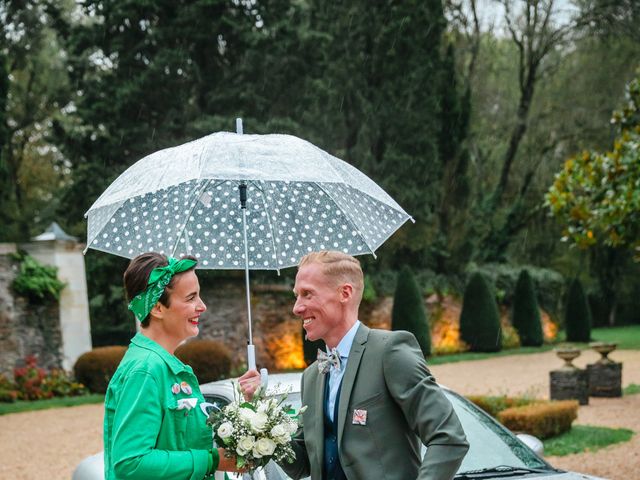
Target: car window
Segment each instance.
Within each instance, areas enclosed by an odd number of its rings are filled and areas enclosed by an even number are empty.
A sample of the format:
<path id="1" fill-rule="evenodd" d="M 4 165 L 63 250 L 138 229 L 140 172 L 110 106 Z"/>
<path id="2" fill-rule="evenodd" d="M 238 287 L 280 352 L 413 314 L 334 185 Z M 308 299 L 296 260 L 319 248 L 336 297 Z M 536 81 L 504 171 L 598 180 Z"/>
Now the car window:
<path id="1" fill-rule="evenodd" d="M 226 398 L 221 396 L 208 394 L 204 394 L 205 401 L 212 405 L 207 406 L 207 413 L 209 413 L 213 410 L 217 410 L 221 409 L 231 402 Z"/>
<path id="2" fill-rule="evenodd" d="M 458 472 L 462 473 L 466 471 L 495 467 L 501 465 L 517 467 L 538 468 L 542 469 L 551 468 L 532 451 L 518 440 L 514 435 L 469 401 L 450 391 L 444 391 L 451 402 L 461 422 L 470 445 L 470 448 Z"/>

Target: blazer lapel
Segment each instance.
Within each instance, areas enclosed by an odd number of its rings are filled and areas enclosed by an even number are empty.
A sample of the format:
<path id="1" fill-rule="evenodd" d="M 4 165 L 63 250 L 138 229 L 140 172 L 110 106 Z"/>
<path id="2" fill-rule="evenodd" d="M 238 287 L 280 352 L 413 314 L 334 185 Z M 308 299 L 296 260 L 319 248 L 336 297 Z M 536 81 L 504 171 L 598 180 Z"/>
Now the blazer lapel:
<path id="1" fill-rule="evenodd" d="M 323 374 L 319 374 L 317 367 L 314 373 L 315 379 L 312 383 L 315 389 L 313 396 L 315 403 L 314 414 L 315 428 L 320 439 L 324 439 L 324 417 L 323 419 L 325 402 L 324 399 L 325 383 L 327 380 L 327 375 Z M 316 464 L 319 465 L 320 471 L 322 470 L 324 451 L 324 441 L 318 442 L 314 453 L 316 454 Z"/>
<path id="2" fill-rule="evenodd" d="M 344 430 L 344 426 L 347 419 L 349 401 L 355 382 L 356 377 L 365 348 L 369 332 L 369 328 L 362 324 L 357 331 L 350 351 L 344 376 L 342 380 L 338 411 L 338 445 L 340 448 L 342 435 Z"/>

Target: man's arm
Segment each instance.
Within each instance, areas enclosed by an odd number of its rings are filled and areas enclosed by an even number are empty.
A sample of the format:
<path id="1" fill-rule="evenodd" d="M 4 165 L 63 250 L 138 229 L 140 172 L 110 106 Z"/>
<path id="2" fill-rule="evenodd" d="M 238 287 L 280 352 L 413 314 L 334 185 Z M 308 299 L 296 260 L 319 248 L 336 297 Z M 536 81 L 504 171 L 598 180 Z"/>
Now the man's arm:
<path id="1" fill-rule="evenodd" d="M 392 396 L 402 410 L 409 426 L 416 433 L 427 448 L 418 476 L 418 480 L 444 480 L 453 478 L 468 449 L 468 445 L 464 432 L 451 404 L 439 387 L 430 373 L 415 337 L 407 332 L 396 332 L 388 339 L 385 349 L 383 363 L 385 381 Z"/>

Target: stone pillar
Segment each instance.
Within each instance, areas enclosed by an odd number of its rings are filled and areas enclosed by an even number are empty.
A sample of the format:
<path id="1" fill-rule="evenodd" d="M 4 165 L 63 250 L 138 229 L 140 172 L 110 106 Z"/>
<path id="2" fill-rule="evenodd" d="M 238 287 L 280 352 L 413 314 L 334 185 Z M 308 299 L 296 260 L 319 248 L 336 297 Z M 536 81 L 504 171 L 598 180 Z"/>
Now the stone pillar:
<path id="1" fill-rule="evenodd" d="M 60 295 L 60 324 L 62 336 L 62 365 L 65 370 L 71 370 L 78 356 L 92 349 L 86 277 L 84 259 L 82 251 L 84 245 L 78 243 L 74 238 L 67 235 L 54 223 L 47 232 L 34 238 L 32 243 L 20 245 L 23 249 L 43 264 L 51 265 L 58 268 L 58 278 L 66 284 Z"/>
<path id="2" fill-rule="evenodd" d="M 586 370 L 576 368 L 572 371 L 560 370 L 550 371 L 550 400 L 562 400 L 573 399 L 578 400 L 580 405 L 587 405 L 589 396 L 589 378 Z"/>
<path id="3" fill-rule="evenodd" d="M 599 364 L 597 363 L 587 365 L 589 384 L 589 395 L 595 397 L 622 397 L 622 363 Z"/>
<path id="4" fill-rule="evenodd" d="M 568 348 L 555 350 L 558 357 L 564 360 L 565 364 L 562 368 L 550 372 L 550 400 L 562 400 L 573 399 L 578 400 L 580 405 L 584 405 L 588 404 L 589 392 L 589 378 L 586 370 L 580 369 L 574 366 L 571 362 L 581 354 L 579 349 Z"/>

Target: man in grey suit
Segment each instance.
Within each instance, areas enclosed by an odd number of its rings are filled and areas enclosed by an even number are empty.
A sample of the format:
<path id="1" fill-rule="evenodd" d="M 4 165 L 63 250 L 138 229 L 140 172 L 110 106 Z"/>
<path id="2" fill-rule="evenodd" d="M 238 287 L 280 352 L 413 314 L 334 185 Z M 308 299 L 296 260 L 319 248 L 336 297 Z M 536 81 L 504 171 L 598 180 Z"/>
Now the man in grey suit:
<path id="1" fill-rule="evenodd" d="M 302 403 L 308 407 L 303 414 L 303 426 L 295 435 L 292 444 L 296 454 L 295 463 L 280 465 L 292 478 L 299 479 L 310 475 L 312 480 L 362 480 L 377 479 L 400 480 L 449 480 L 453 478 L 468 448 L 465 435 L 453 408 L 431 376 L 415 337 L 407 332 L 393 332 L 370 329 L 358 321 L 358 311 L 364 286 L 362 271 L 358 260 L 340 252 L 324 251 L 309 254 L 300 261 L 294 289 L 296 300 L 293 313 L 302 319 L 307 338 L 312 341 L 323 339 L 332 355 L 324 355 L 305 370 L 302 380 Z M 420 458 L 421 444 L 428 446 L 424 458 Z M 248 382 L 242 389 L 251 393 L 253 387 Z"/>

